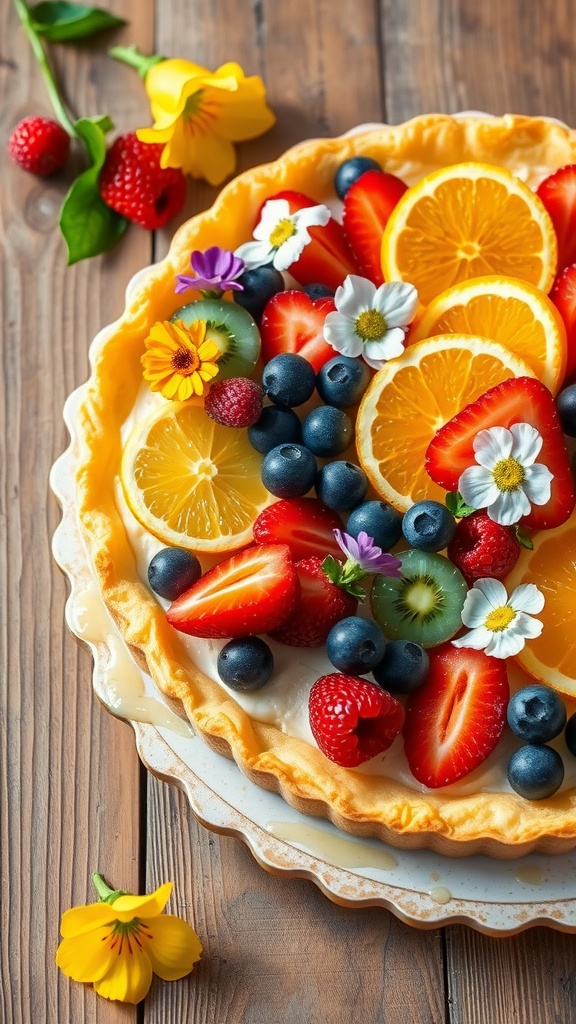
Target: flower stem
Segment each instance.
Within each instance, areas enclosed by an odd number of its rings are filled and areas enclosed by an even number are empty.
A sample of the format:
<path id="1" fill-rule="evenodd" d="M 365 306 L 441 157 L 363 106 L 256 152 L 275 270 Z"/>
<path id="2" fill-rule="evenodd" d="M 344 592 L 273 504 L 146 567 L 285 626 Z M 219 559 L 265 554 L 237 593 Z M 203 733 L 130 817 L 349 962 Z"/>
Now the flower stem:
<path id="1" fill-rule="evenodd" d="M 120 896 L 128 894 L 122 890 L 114 890 L 109 887 L 101 874 L 95 871 L 92 875 L 92 880 L 98 894 L 100 902 L 112 903 Z"/>
<path id="2" fill-rule="evenodd" d="M 14 0 L 14 5 L 24 29 L 28 37 L 35 57 L 40 67 L 51 102 L 58 120 L 67 133 L 73 138 L 78 138 L 78 134 L 75 128 L 74 123 L 65 107 L 60 95 L 52 70 L 49 64 L 44 46 L 33 26 L 29 11 L 24 0 Z"/>
<path id="3" fill-rule="evenodd" d="M 162 56 L 155 54 L 146 56 L 134 44 L 129 46 L 120 46 L 112 47 L 108 52 L 109 56 L 136 69 L 141 78 L 145 80 L 147 74 L 151 67 L 166 59 Z"/>

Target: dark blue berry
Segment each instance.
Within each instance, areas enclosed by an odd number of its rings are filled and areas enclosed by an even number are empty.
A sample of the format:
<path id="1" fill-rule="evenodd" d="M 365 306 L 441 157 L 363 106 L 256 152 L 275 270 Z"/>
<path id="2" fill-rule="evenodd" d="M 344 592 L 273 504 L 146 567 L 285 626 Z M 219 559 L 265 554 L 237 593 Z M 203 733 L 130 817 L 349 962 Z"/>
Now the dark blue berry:
<path id="1" fill-rule="evenodd" d="M 337 669 L 347 674 L 360 675 L 370 672 L 381 662 L 385 652 L 386 642 L 381 628 L 372 620 L 356 616 L 349 616 L 334 625 L 328 634 L 326 642 L 326 650 L 328 658 Z"/>
<path id="2" fill-rule="evenodd" d="M 344 200 L 346 194 L 351 186 L 368 170 L 382 170 L 381 165 L 375 160 L 369 157 L 359 156 L 348 159 L 339 166 L 334 181 L 335 190 L 340 199 Z"/>
<path id="3" fill-rule="evenodd" d="M 202 576 L 202 569 L 196 556 L 188 550 L 177 548 L 163 548 L 151 560 L 148 567 L 148 581 L 153 591 L 160 596 L 170 601 L 174 601 L 191 587 Z"/>
<path id="4" fill-rule="evenodd" d="M 508 780 L 513 790 L 526 799 L 533 800 L 545 799 L 553 795 L 560 787 L 564 778 L 564 767 L 562 759 L 556 750 L 549 746 L 526 744 L 513 753 L 508 764 Z"/>
<path id="5" fill-rule="evenodd" d="M 274 661 L 271 649 L 265 641 L 254 635 L 229 641 L 219 653 L 217 663 L 217 670 L 221 680 L 230 688 L 241 691 L 250 691 L 259 689 L 266 684 L 272 675 L 274 667 Z"/>
<path id="6" fill-rule="evenodd" d="M 307 493 L 313 485 L 317 474 L 317 465 L 313 454 L 304 446 L 296 444 L 280 444 L 265 455 L 261 468 L 261 476 L 264 486 L 276 497 L 284 499 L 299 497 Z"/>
<path id="7" fill-rule="evenodd" d="M 364 532 L 373 538 L 374 543 L 384 551 L 389 551 L 398 541 L 402 533 L 402 514 L 386 502 L 379 500 L 373 500 L 359 505 L 353 509 L 349 516 L 346 528 L 347 533 L 357 539 L 360 532 Z"/>
<path id="8" fill-rule="evenodd" d="M 394 694 L 407 694 L 416 690 L 424 683 L 429 671 L 429 657 L 427 651 L 413 641 L 403 640 L 393 640 L 387 644 L 383 659 L 377 667 L 372 672 L 374 680 L 385 689 Z"/>
<path id="9" fill-rule="evenodd" d="M 530 743 L 546 743 L 558 735 L 566 726 L 566 711 L 563 701 L 557 692 L 549 687 L 539 684 L 530 684 L 517 691 L 511 698 L 507 710 L 507 718 L 510 728 L 516 735 Z"/>
<path id="10" fill-rule="evenodd" d="M 315 373 L 313 367 L 304 357 L 291 353 L 282 353 L 272 358 L 264 368 L 262 376 L 262 388 L 272 401 L 278 404 L 290 407 L 299 406 L 308 400 L 314 392 L 316 381 Z"/>
<path id="11" fill-rule="evenodd" d="M 336 292 L 325 285 L 318 283 L 303 285 L 303 291 L 313 300 L 329 297 L 333 297 Z"/>
<path id="12" fill-rule="evenodd" d="M 571 437 L 576 437 L 576 383 L 565 388 L 556 398 L 556 407 L 563 433 Z"/>
<path id="13" fill-rule="evenodd" d="M 348 511 L 360 503 L 366 495 L 368 488 L 368 481 L 365 474 L 359 467 L 352 463 L 344 461 L 335 461 L 327 464 L 320 469 L 316 481 L 316 493 L 320 501 L 335 511 Z"/>
<path id="14" fill-rule="evenodd" d="M 325 405 L 312 410 L 306 417 L 302 424 L 302 443 L 316 455 L 322 457 L 332 457 L 343 453 L 349 446 L 353 438 L 354 430 L 352 420 L 344 411 L 333 406 Z"/>
<path id="15" fill-rule="evenodd" d="M 319 394 L 324 401 L 332 405 L 342 408 L 346 408 L 358 403 L 364 392 L 370 379 L 370 373 L 368 367 L 363 361 L 342 355 L 338 355 L 326 362 L 321 368 L 317 376 L 316 385 Z"/>
<path id="16" fill-rule="evenodd" d="M 456 530 L 456 522 L 452 514 L 444 504 L 430 500 L 424 500 L 414 504 L 404 515 L 402 522 L 402 533 L 410 546 L 428 552 L 436 552 L 446 547 L 453 537 Z"/>
<path id="17" fill-rule="evenodd" d="M 234 290 L 233 294 L 235 303 L 245 309 L 252 316 L 255 321 L 259 322 L 267 302 L 276 294 L 285 289 L 284 280 L 280 272 L 270 265 L 244 271 L 238 279 L 238 283 L 243 285 L 243 291 Z"/>
<path id="18" fill-rule="evenodd" d="M 291 409 L 281 406 L 270 406 L 264 408 L 257 422 L 248 428 L 248 437 L 252 447 L 263 454 L 267 453 L 277 446 L 284 443 L 301 443 L 301 423 L 296 413 Z"/>
<path id="19" fill-rule="evenodd" d="M 568 720 L 565 731 L 565 740 L 568 750 L 576 757 L 576 714 L 574 712 Z"/>

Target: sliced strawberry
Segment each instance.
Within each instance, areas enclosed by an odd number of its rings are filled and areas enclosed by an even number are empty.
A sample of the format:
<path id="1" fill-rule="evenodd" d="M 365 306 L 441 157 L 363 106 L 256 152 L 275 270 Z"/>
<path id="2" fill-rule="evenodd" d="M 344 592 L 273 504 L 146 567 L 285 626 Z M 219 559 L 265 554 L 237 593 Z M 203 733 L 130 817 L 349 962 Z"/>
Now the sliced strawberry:
<path id="1" fill-rule="evenodd" d="M 381 264 L 381 248 L 383 232 L 392 211 L 407 189 L 407 185 L 399 178 L 392 174 L 379 170 L 368 170 L 350 188 L 345 196 L 343 210 L 343 224 L 344 234 L 362 274 L 379 286 L 384 280 Z"/>
<path id="2" fill-rule="evenodd" d="M 204 575 L 185 593 L 170 605 L 166 618 L 178 630 L 197 637 L 210 638 L 233 638 L 266 632 L 276 627 L 291 614 L 297 600 L 299 589 L 298 579 L 287 545 L 263 545 L 249 547 L 225 560 Z"/>
<path id="3" fill-rule="evenodd" d="M 320 750 L 329 759 L 342 767 L 355 767 L 388 749 L 401 729 L 404 719 L 404 709 L 396 699 L 378 685 L 364 679 L 339 673 L 331 673 L 316 680 L 310 692 L 309 703 L 309 719 L 312 732 Z"/>
<path id="4" fill-rule="evenodd" d="M 552 220 L 558 243 L 558 260 L 557 267 L 559 271 L 576 261 L 576 165 L 566 165 L 544 180 L 537 189 L 537 194 L 543 203 Z"/>
<path id="5" fill-rule="evenodd" d="M 328 553 L 340 559 L 342 553 L 334 537 L 334 529 L 343 529 L 343 524 L 338 514 L 325 506 L 315 498 L 302 497 L 298 498 L 279 500 L 262 511 L 255 521 L 253 531 L 254 541 L 258 544 L 288 544 L 293 560 L 297 561 L 312 557 L 324 558 Z"/>
<path id="6" fill-rule="evenodd" d="M 260 328 L 262 348 L 262 357 L 265 363 L 277 355 L 283 353 L 296 353 L 307 359 L 318 373 L 323 365 L 337 353 L 324 339 L 323 330 L 326 317 L 335 307 L 332 299 L 327 297 L 313 300 L 303 291 L 289 290 L 278 293 L 270 299 L 264 310 Z"/>
<path id="7" fill-rule="evenodd" d="M 564 437 L 558 418 L 552 395 L 542 383 L 534 378 L 522 377 L 509 379 L 491 389 L 464 409 L 440 428 L 429 445 L 426 454 L 426 469 L 435 482 L 449 491 L 457 491 L 459 478 L 466 468 L 476 464 L 473 441 L 480 430 L 496 426 L 510 427 L 514 423 L 526 422 L 535 427 L 543 438 L 543 444 L 537 460 L 553 473 L 550 500 L 543 506 L 532 505 L 530 513 L 521 520 L 522 525 L 537 529 L 557 527 L 568 519 L 575 506 L 574 484 Z"/>
<path id="8" fill-rule="evenodd" d="M 566 378 L 570 378 L 576 370 L 576 262 L 563 270 L 558 276 L 550 293 L 550 298 L 558 310 L 565 324 L 567 340 L 567 355 Z"/>
<path id="9" fill-rule="evenodd" d="M 290 274 L 302 285 L 317 283 L 325 285 L 334 290 L 341 284 L 347 275 L 359 272 L 345 239 L 342 227 L 332 216 L 326 225 L 310 227 L 308 231 L 312 239 L 305 247 L 300 257 L 289 269 Z M 287 200 L 292 214 L 300 210 L 318 205 L 317 201 L 301 193 L 286 189 L 269 198 Z"/>
<path id="10" fill-rule="evenodd" d="M 428 652 L 431 666 L 423 686 L 410 696 L 404 728 L 405 752 L 411 772 L 418 781 L 431 788 L 452 784 L 479 766 L 494 749 L 504 729 L 509 692 L 505 661 L 470 648 L 456 648 L 449 643 Z"/>
<path id="11" fill-rule="evenodd" d="M 273 638 L 289 646 L 304 647 L 315 647 L 323 645 L 332 626 L 342 619 L 355 613 L 357 606 L 357 599 L 329 580 L 322 567 L 322 558 L 312 557 L 295 563 L 301 590 L 294 611 L 278 628 L 269 631 Z"/>

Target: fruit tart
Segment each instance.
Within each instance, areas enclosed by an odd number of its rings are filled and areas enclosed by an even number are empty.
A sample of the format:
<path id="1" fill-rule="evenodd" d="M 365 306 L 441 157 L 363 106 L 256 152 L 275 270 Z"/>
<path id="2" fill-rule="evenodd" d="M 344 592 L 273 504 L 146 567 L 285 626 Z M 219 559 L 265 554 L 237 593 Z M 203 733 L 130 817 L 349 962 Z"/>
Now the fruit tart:
<path id="1" fill-rule="evenodd" d="M 575 596 L 576 518 L 569 438 L 576 435 L 574 261 L 576 133 L 544 118 L 437 115 L 303 143 L 271 164 L 245 172 L 224 188 L 213 207 L 180 227 L 164 260 L 140 276 L 122 315 L 93 354 L 93 370 L 76 423 L 80 451 L 76 485 L 78 523 L 101 594 L 134 658 L 213 749 L 233 759 L 252 782 L 279 793 L 303 813 L 328 817 L 344 830 L 404 847 L 430 847 L 454 857 L 477 852 L 512 858 L 534 849 L 558 853 L 576 845 L 576 654 L 568 618 Z"/>

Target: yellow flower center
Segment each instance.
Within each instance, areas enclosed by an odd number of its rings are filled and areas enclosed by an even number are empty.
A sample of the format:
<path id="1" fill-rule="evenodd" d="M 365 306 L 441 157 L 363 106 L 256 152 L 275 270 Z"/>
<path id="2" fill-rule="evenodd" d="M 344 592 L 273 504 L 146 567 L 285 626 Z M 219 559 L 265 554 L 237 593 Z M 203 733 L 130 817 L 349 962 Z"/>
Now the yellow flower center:
<path id="1" fill-rule="evenodd" d="M 386 332 L 387 328 L 386 321 L 382 313 L 375 309 L 371 309 L 362 312 L 357 318 L 355 326 L 356 332 L 363 341 L 376 341 L 381 339 Z"/>
<path id="2" fill-rule="evenodd" d="M 200 89 L 188 97 L 186 101 L 182 116 L 187 121 L 193 121 L 197 116 L 201 109 L 203 90 Z"/>
<path id="3" fill-rule="evenodd" d="M 269 240 L 271 247 L 278 248 L 296 234 L 296 224 L 289 218 L 282 218 L 276 225 L 270 235 Z"/>
<path id="4" fill-rule="evenodd" d="M 139 918 L 134 918 L 133 920 L 126 922 L 115 921 L 111 923 L 109 932 L 103 941 L 120 956 L 124 955 L 129 956 L 133 954 L 132 944 L 137 944 L 142 950 L 143 946 L 142 939 L 149 940 L 152 938 L 152 933 L 148 927 Z"/>
<path id="5" fill-rule="evenodd" d="M 519 488 L 525 477 L 525 471 L 522 465 L 514 457 L 510 456 L 497 462 L 492 472 L 494 481 L 499 489 L 505 492 L 515 490 Z"/>
<path id="6" fill-rule="evenodd" d="M 180 348 L 172 355 L 171 364 L 174 370 L 182 375 L 187 376 L 194 372 L 200 365 L 200 360 L 196 351 L 189 349 Z"/>
<path id="7" fill-rule="evenodd" d="M 513 608 L 508 605 L 504 605 L 496 608 L 491 611 L 486 618 L 485 623 L 485 627 L 492 632 L 502 632 L 508 627 L 515 617 L 516 613 Z"/>

